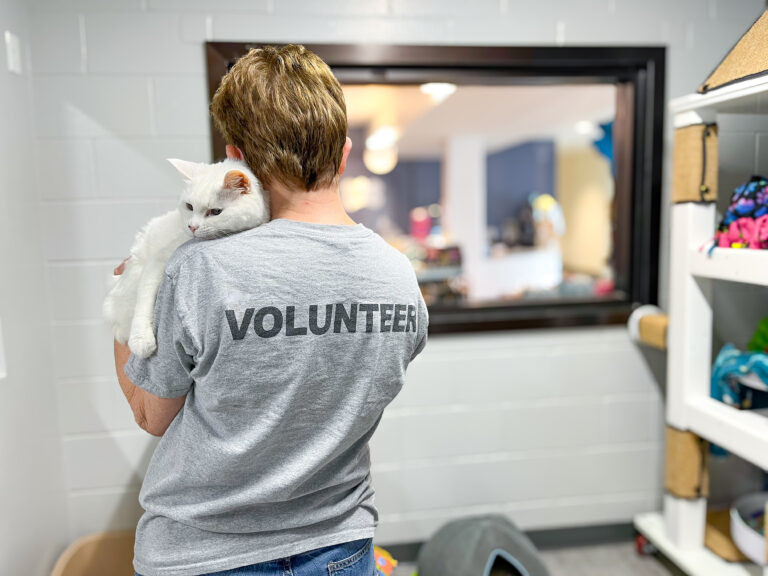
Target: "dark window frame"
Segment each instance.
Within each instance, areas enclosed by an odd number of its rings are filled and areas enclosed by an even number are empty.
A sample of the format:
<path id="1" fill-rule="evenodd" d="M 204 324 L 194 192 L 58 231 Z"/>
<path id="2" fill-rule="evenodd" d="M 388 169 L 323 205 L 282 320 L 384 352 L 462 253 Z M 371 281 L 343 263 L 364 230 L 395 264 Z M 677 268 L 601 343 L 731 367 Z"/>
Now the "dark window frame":
<path id="1" fill-rule="evenodd" d="M 657 304 L 658 289 L 664 109 L 665 47 L 553 47 L 357 45 L 353 44 L 307 44 L 308 48 L 323 58 L 343 83 L 376 83 L 411 84 L 443 79 L 466 84 L 513 83 L 565 83 L 616 82 L 618 96 L 623 102 L 623 108 L 617 107 L 615 153 L 617 161 L 616 198 L 614 205 L 614 261 L 626 290 L 626 298 L 608 299 L 517 301 L 513 304 L 436 306 L 430 308 L 430 333 L 438 333 L 623 324 L 637 304 Z M 206 42 L 209 98 L 213 96 L 223 76 L 235 60 L 250 49 L 265 44 L 257 42 Z M 224 141 L 211 122 L 213 157 L 218 160 L 224 157 Z"/>

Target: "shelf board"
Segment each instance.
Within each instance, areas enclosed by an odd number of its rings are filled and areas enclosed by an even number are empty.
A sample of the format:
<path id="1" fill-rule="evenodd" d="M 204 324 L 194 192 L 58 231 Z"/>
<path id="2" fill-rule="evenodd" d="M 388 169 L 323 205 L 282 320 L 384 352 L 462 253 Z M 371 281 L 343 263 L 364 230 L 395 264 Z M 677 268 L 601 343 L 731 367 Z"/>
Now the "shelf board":
<path id="1" fill-rule="evenodd" d="M 711 255 L 705 250 L 691 249 L 689 256 L 690 270 L 693 275 L 698 277 L 715 279 L 759 285 L 768 286 L 768 250 L 737 249 L 725 248 L 715 248 Z"/>
<path id="2" fill-rule="evenodd" d="M 728 563 L 704 547 L 687 550 L 680 550 L 667 538 L 665 524 L 662 514 L 658 513 L 649 513 L 636 516 L 634 522 L 636 529 L 646 537 L 658 550 L 683 571 L 691 576 L 760 576 L 764 574 L 761 568 L 753 564 Z"/>
<path id="3" fill-rule="evenodd" d="M 768 75 L 765 75 L 713 90 L 705 94 L 691 94 L 672 100 L 669 105 L 671 111 L 675 114 L 694 111 L 704 111 L 708 110 L 717 113 L 730 113 L 751 114 L 768 113 Z"/>
<path id="4" fill-rule="evenodd" d="M 736 409 L 712 398 L 703 397 L 690 400 L 686 403 L 686 416 L 690 430 L 709 441 L 765 470 L 768 470 L 768 417 L 754 411 Z"/>

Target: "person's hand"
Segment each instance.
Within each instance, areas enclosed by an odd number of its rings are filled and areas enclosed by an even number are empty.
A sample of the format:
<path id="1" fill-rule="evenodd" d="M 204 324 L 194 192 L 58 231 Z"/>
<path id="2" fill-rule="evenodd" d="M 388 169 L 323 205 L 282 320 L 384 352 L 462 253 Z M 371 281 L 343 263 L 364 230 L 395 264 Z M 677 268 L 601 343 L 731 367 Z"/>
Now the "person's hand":
<path id="1" fill-rule="evenodd" d="M 130 258 L 130 256 L 125 259 L 113 270 L 113 275 L 117 276 L 121 275 L 124 271 L 126 263 L 127 263 Z"/>

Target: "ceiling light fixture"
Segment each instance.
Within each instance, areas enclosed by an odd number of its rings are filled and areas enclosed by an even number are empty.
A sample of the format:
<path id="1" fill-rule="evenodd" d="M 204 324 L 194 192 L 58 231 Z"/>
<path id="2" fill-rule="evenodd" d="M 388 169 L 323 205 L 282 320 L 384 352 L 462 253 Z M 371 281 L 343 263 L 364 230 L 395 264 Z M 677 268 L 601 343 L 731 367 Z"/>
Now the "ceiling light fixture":
<path id="1" fill-rule="evenodd" d="M 369 150 L 379 150 L 391 148 L 395 145 L 399 137 L 399 131 L 393 126 L 381 126 L 368 136 L 365 141 L 365 147 Z"/>
<path id="2" fill-rule="evenodd" d="M 592 121 L 587 120 L 583 120 L 577 122 L 574 126 L 574 130 L 579 134 L 585 136 L 595 137 L 599 134 L 600 130 L 596 123 Z"/>
<path id="3" fill-rule="evenodd" d="M 456 84 L 444 82 L 431 82 L 420 85 L 421 92 L 427 95 L 436 103 L 442 102 L 456 91 L 457 87 Z"/>
<path id="4" fill-rule="evenodd" d="M 398 155 L 396 147 L 389 147 L 391 148 L 373 149 L 366 148 L 363 152 L 363 161 L 367 169 L 374 174 L 381 175 L 387 174 L 393 170 L 397 164 L 398 160 Z"/>

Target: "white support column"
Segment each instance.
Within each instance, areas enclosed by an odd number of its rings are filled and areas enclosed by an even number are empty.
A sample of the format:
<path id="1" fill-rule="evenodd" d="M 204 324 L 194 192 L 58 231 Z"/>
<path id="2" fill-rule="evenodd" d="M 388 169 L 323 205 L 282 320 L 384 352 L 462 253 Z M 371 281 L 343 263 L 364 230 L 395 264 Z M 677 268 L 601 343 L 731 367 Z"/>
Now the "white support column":
<path id="1" fill-rule="evenodd" d="M 709 395 L 711 365 L 712 337 L 711 281 L 693 278 L 689 266 L 689 252 L 700 248 L 707 250 L 706 244 L 714 237 L 715 223 L 715 204 L 682 203 L 671 206 L 671 258 L 667 382 L 667 423 L 677 429 L 686 430 L 688 425 L 685 415 L 685 400 Z"/>
<path id="2" fill-rule="evenodd" d="M 486 259 L 488 247 L 487 232 L 486 144 L 482 136 L 462 135 L 450 138 L 446 143 L 443 161 L 443 188 L 442 193 L 443 223 L 452 240 L 458 244 L 462 251 L 463 266 L 470 296 L 479 296 L 482 292 L 482 287 L 478 285 L 482 278 L 481 270 Z"/>
<path id="3" fill-rule="evenodd" d="M 688 268 L 688 252 L 701 246 L 713 235 L 715 224 L 715 206 L 686 203 L 673 205 L 671 209 L 671 259 L 667 383 L 667 423 L 678 429 L 687 430 L 685 399 L 709 394 L 712 336 L 711 281 L 694 279 Z M 682 499 L 666 494 L 664 501 L 664 513 L 668 538 L 681 550 L 703 547 L 706 518 L 706 498 L 690 500 Z"/>
<path id="4" fill-rule="evenodd" d="M 684 203 L 671 206 L 671 233 L 670 286 L 667 383 L 667 424 L 684 431 L 688 428 L 685 400 L 709 395 L 711 362 L 712 332 L 711 281 L 694 279 L 688 265 L 690 251 L 700 248 L 713 238 L 715 227 L 715 206 Z M 664 513 L 667 535 L 674 545 L 681 550 L 703 548 L 706 519 L 706 498 L 685 500 L 667 494 L 664 499 Z M 675 117 L 676 127 L 705 120 L 700 117 Z"/>
<path id="5" fill-rule="evenodd" d="M 689 550 L 704 547 L 704 542 L 706 519 L 706 499 L 688 499 L 678 498 L 669 494 L 664 495 L 664 513 L 667 538 L 680 550 Z"/>

